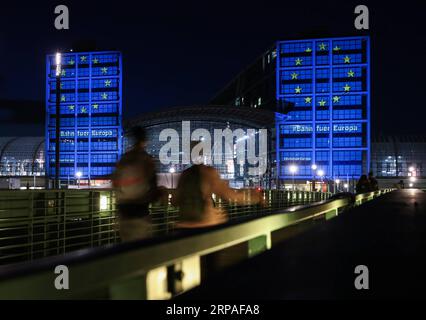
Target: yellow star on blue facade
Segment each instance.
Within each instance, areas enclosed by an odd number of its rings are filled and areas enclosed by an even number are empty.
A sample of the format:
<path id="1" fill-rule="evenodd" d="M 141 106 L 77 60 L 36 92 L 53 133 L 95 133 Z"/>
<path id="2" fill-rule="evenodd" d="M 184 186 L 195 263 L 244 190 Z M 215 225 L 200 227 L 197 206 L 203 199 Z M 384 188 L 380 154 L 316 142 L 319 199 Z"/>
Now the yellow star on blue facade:
<path id="1" fill-rule="evenodd" d="M 310 97 L 306 97 L 305 99 L 305 103 L 308 104 L 310 104 L 312 102 L 312 98 Z"/>
<path id="2" fill-rule="evenodd" d="M 81 56 L 80 58 L 81 62 L 85 62 L 87 59 L 87 57 L 85 56 Z"/>
<path id="3" fill-rule="evenodd" d="M 343 87 L 345 92 L 349 92 L 351 88 L 347 83 L 344 87 Z"/>
<path id="4" fill-rule="evenodd" d="M 70 65 L 74 65 L 75 63 L 75 62 L 72 58 L 69 62 Z"/>
<path id="5" fill-rule="evenodd" d="M 98 104 L 93 104 L 93 109 L 98 109 L 99 104 L 98 106 Z"/>
<path id="6" fill-rule="evenodd" d="M 319 50 L 322 51 L 326 50 L 326 44 L 325 43 L 321 43 L 319 46 Z"/>
<path id="7" fill-rule="evenodd" d="M 351 58 L 349 56 L 345 56 L 344 59 L 344 63 L 350 63 L 351 62 Z"/>
<path id="8" fill-rule="evenodd" d="M 61 102 L 65 102 L 66 100 L 66 98 L 63 94 L 61 97 Z"/>
<path id="9" fill-rule="evenodd" d="M 105 87 L 111 87 L 111 80 L 106 80 L 104 81 Z"/>
<path id="10" fill-rule="evenodd" d="M 336 45 L 333 49 L 333 51 L 340 51 L 341 48 Z"/>
<path id="11" fill-rule="evenodd" d="M 325 106 L 326 102 L 324 99 L 323 99 L 319 101 L 319 105 L 321 106 Z"/>
<path id="12" fill-rule="evenodd" d="M 107 93 L 102 93 L 101 97 L 102 97 L 103 100 L 107 100 L 108 98 L 108 97 Z"/>
<path id="13" fill-rule="evenodd" d="M 340 102 L 340 97 L 338 96 L 334 96 L 333 98 L 333 102 L 336 103 Z"/>
<path id="14" fill-rule="evenodd" d="M 95 58 L 92 60 L 93 64 L 96 64 L 100 61 L 96 58 Z"/>
<path id="15" fill-rule="evenodd" d="M 295 93 L 297 93 L 297 94 L 302 92 L 302 88 L 299 86 L 298 85 L 295 89 Z"/>
<path id="16" fill-rule="evenodd" d="M 291 79 L 293 80 L 297 80 L 298 78 L 298 74 L 294 72 L 291 74 Z"/>
<path id="17" fill-rule="evenodd" d="M 297 58 L 295 61 L 295 65 L 302 65 L 302 63 L 303 59 Z"/>
<path id="18" fill-rule="evenodd" d="M 69 110 L 73 111 L 75 107 L 73 106 L 75 105 L 71 105 L 67 108 L 69 108 Z"/>
<path id="19" fill-rule="evenodd" d="M 67 70 L 63 69 L 61 71 L 61 76 L 66 76 L 66 71 Z"/>
<path id="20" fill-rule="evenodd" d="M 348 77 L 354 77 L 355 75 L 354 71 L 353 70 L 349 70 L 347 74 Z"/>
<path id="21" fill-rule="evenodd" d="M 101 70 L 102 74 L 106 74 L 108 72 L 108 68 L 107 67 L 103 67 Z"/>
<path id="22" fill-rule="evenodd" d="M 308 53 L 312 52 L 312 49 L 308 47 L 308 48 L 304 51 Z"/>
<path id="23" fill-rule="evenodd" d="M 87 108 L 86 107 L 82 107 L 81 109 L 81 113 L 86 113 L 87 112 Z"/>

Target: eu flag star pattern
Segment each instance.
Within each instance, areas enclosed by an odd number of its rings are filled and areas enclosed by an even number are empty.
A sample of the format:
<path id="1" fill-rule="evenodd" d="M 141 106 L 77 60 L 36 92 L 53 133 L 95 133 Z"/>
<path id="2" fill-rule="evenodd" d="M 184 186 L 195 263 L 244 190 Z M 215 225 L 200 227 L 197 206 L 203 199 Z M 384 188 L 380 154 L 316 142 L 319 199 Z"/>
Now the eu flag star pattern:
<path id="1" fill-rule="evenodd" d="M 60 179 L 75 179 L 77 171 L 82 173 L 81 180 L 88 180 L 107 179 L 113 171 L 115 164 L 122 152 L 122 102 L 121 97 L 122 65 L 120 52 L 71 52 L 62 54 L 61 94 L 60 115 L 60 156 L 61 160 Z M 55 141 L 56 109 L 55 105 L 56 97 L 56 81 L 55 76 L 56 64 L 54 55 L 48 55 L 47 60 L 47 75 L 46 83 L 47 87 L 46 108 L 47 113 L 46 134 L 47 139 L 46 154 L 47 173 L 52 179 L 55 175 Z"/>
<path id="2" fill-rule="evenodd" d="M 369 45 L 369 37 L 337 38 L 283 41 L 277 42 L 277 66 L 276 70 L 277 88 L 277 100 L 282 101 L 281 105 L 290 106 L 287 119 L 277 123 L 279 147 L 277 151 L 277 169 L 282 179 L 291 179 L 292 175 L 289 170 L 290 165 L 296 165 L 298 169 L 296 179 L 311 179 L 313 174 L 311 166 L 316 163 L 318 170 L 324 170 L 326 178 L 356 179 L 369 169 L 370 138 Z"/>

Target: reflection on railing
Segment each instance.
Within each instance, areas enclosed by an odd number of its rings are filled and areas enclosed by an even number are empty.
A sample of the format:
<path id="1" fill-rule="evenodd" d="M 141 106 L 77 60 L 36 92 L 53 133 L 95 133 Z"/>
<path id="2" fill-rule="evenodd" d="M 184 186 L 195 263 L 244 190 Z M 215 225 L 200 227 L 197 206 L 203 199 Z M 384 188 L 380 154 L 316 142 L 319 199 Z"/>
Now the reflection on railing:
<path id="1" fill-rule="evenodd" d="M 37 259 L 42 257 L 59 255 L 79 249 L 99 246 L 119 242 L 119 235 L 116 220 L 116 209 L 114 192 L 109 190 L 24 190 L 22 191 L 0 191 L 0 264 L 5 264 Z M 224 209 L 229 213 L 231 221 L 247 217 L 264 215 L 272 213 L 278 209 L 296 205 L 312 203 L 326 199 L 331 194 L 314 192 L 289 192 L 273 190 L 263 191 L 266 206 L 240 206 L 218 199 L 216 205 Z M 167 234 L 171 232 L 178 217 L 178 209 L 172 206 L 152 205 L 150 209 L 155 234 L 159 236 Z M 170 194 L 169 199 L 174 195 Z"/>

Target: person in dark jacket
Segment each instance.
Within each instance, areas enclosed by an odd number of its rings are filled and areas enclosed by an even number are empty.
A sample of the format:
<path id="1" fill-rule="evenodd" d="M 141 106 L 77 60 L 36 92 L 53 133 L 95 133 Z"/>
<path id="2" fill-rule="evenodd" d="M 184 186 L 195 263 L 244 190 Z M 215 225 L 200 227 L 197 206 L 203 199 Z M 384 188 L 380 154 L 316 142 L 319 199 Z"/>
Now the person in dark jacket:
<path id="1" fill-rule="evenodd" d="M 356 192 L 357 194 L 370 192 L 371 190 L 370 182 L 369 181 L 366 175 L 362 175 L 358 181 L 356 187 Z"/>
<path id="2" fill-rule="evenodd" d="M 368 178 L 370 185 L 371 191 L 375 191 L 379 190 L 378 182 L 376 178 L 374 177 L 373 172 L 369 172 L 368 177 Z"/>
<path id="3" fill-rule="evenodd" d="M 161 194 L 160 190 L 157 186 L 157 179 L 155 165 L 153 158 L 145 151 L 146 141 L 146 133 L 144 129 L 140 127 L 134 127 L 131 133 L 135 143 L 131 150 L 125 153 L 118 163 L 112 177 L 113 184 L 116 194 L 120 232 L 121 240 L 126 241 L 140 239 L 152 236 L 152 229 L 151 218 L 149 214 L 149 204 L 158 200 Z"/>

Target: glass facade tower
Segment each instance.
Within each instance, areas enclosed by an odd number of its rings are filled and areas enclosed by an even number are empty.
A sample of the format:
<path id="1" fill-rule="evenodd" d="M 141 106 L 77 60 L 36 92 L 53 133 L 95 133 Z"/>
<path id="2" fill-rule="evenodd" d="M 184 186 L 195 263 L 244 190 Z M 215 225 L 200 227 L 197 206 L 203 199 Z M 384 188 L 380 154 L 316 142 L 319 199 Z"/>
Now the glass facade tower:
<path id="1" fill-rule="evenodd" d="M 122 151 L 122 61 L 120 52 L 70 52 L 62 54 L 61 64 L 60 89 L 60 179 L 74 179 L 81 174 L 81 179 L 86 180 L 107 179 L 112 172 L 117 161 Z M 55 178 L 56 106 L 56 68 L 55 55 L 47 55 L 46 79 L 46 165 L 47 175 L 51 178 Z"/>
<path id="2" fill-rule="evenodd" d="M 276 101 L 287 116 L 283 121 L 277 121 L 277 168 L 280 179 L 311 179 L 320 171 L 326 179 L 356 179 L 362 174 L 366 174 L 369 169 L 370 149 L 370 59 L 369 54 L 370 46 L 368 37 L 348 37 L 344 38 L 334 38 L 290 41 L 278 41 L 277 46 L 276 77 Z"/>

